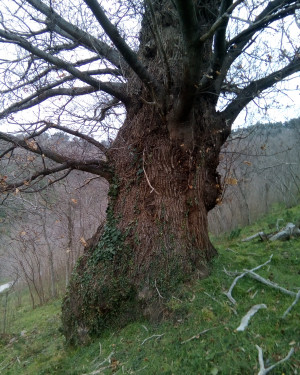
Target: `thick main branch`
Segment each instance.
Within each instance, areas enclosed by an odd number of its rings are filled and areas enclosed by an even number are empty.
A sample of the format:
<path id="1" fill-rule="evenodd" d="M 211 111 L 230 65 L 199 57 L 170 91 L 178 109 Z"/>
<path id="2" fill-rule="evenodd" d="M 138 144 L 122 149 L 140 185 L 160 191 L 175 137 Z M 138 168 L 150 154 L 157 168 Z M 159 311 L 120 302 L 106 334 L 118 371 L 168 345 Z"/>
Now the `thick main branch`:
<path id="1" fill-rule="evenodd" d="M 131 68 L 138 76 L 146 86 L 154 90 L 155 94 L 159 97 L 161 96 L 163 90 L 160 84 L 156 80 L 148 71 L 145 67 L 139 60 L 135 52 L 129 47 L 125 41 L 121 36 L 116 26 L 113 25 L 106 15 L 102 8 L 99 4 L 97 0 L 84 0 L 87 5 L 92 11 L 97 20 L 104 30 L 121 54 L 125 60 Z"/>
<path id="2" fill-rule="evenodd" d="M 109 163 L 103 160 L 99 159 L 94 159 L 80 160 L 72 158 L 65 156 L 38 144 L 34 140 L 30 140 L 26 138 L 21 139 L 21 138 L 2 132 L 0 132 L 0 139 L 12 144 L 17 147 L 20 147 L 33 153 L 39 155 L 43 158 L 47 157 L 48 158 L 57 163 L 62 165 L 64 169 L 70 168 L 79 170 L 95 174 L 100 176 L 104 178 L 108 181 L 110 181 L 112 177 L 112 171 Z"/>
<path id="3" fill-rule="evenodd" d="M 113 96 L 117 98 L 127 104 L 128 99 L 127 94 L 126 96 L 122 90 L 116 90 L 113 85 L 108 85 L 90 76 L 87 72 L 83 72 L 76 68 L 71 64 L 59 58 L 45 52 L 38 48 L 34 46 L 29 42 L 25 39 L 21 37 L 17 34 L 8 32 L 0 29 L 0 36 L 18 45 L 22 48 L 28 51 L 38 57 L 46 61 L 60 69 L 63 69 L 67 71 L 75 77 L 84 82 L 88 84 L 97 90 L 104 91 Z"/>
<path id="4" fill-rule="evenodd" d="M 33 6 L 37 10 L 44 14 L 51 21 L 51 25 L 49 27 L 53 26 L 55 31 L 61 35 L 62 35 L 61 31 L 57 29 L 59 28 L 68 34 L 63 34 L 64 37 L 68 37 L 68 35 L 72 37 L 72 40 L 76 41 L 87 48 L 98 53 L 102 57 L 106 59 L 114 65 L 120 69 L 123 60 L 121 55 L 114 49 L 110 47 L 105 43 L 101 41 L 89 34 L 68 22 L 51 8 L 46 5 L 40 0 L 26 0 L 26 2 Z"/>
<path id="5" fill-rule="evenodd" d="M 277 83 L 287 77 L 295 73 L 300 71 L 300 56 L 295 56 L 294 60 L 290 62 L 287 66 L 282 69 L 275 72 L 261 79 L 252 82 L 240 92 L 237 96 L 227 107 L 223 112 L 226 119 L 228 125 L 231 125 L 243 108 L 263 91 Z"/>
<path id="6" fill-rule="evenodd" d="M 220 93 L 222 85 L 229 70 L 233 63 L 253 41 L 252 39 L 254 35 L 268 26 L 272 23 L 280 19 L 282 19 L 294 13 L 296 9 L 299 9 L 300 5 L 298 1 L 292 0 L 274 0 L 269 3 L 248 27 L 226 43 L 226 47 L 227 53 L 223 57 L 222 65 L 218 72 L 218 76 L 214 84 L 216 93 Z"/>

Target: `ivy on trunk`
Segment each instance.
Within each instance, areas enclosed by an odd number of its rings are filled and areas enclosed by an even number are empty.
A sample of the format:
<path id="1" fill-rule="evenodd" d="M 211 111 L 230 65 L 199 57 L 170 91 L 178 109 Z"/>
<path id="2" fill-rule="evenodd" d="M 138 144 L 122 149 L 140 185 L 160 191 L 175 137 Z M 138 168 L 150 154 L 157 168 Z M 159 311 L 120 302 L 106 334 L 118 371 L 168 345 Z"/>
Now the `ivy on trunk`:
<path id="1" fill-rule="evenodd" d="M 207 213 L 219 202 L 222 191 L 220 177 L 217 172 L 220 150 L 230 133 L 232 124 L 243 108 L 265 90 L 300 70 L 299 52 L 290 38 L 290 46 L 276 60 L 269 49 L 261 52 L 255 45 L 260 33 L 270 25 L 297 17 L 299 10 L 299 1 L 275 0 L 260 5 L 228 0 L 153 0 L 120 2 L 120 11 L 139 17 L 141 26 L 138 36 L 138 45 L 131 49 L 132 41 L 120 28 L 115 15 L 110 15 L 97 0 L 84 0 L 79 17 L 87 24 L 72 23 L 69 16 L 55 3 L 49 5 L 39 0 L 26 0 L 20 3 L 19 12 L 23 11 L 24 19 L 33 11 L 39 15 L 34 21 L 42 25 L 40 31 L 28 31 L 12 30 L 10 20 L 0 30 L 0 42 L 10 43 L 23 51 L 15 60 L 24 71 L 18 83 L 11 78 L 6 83 L 12 88 L 3 92 L 9 102 L 15 97 L 21 99 L 11 103 L 0 111 L 0 117 L 14 119 L 13 114 L 53 101 L 53 116 L 40 116 L 24 137 L 0 131 L 0 137 L 9 147 L 1 153 L 0 158 L 8 155 L 18 148 L 22 148 L 42 159 L 42 167 L 25 178 L 11 180 L 0 176 L 0 192 L 25 191 L 52 174 L 59 180 L 76 169 L 102 176 L 111 184 L 106 224 L 100 228 L 74 270 L 63 306 L 63 330 L 70 343 L 83 342 L 112 324 L 124 324 L 141 315 L 157 319 L 165 314 L 165 301 L 181 282 L 208 275 L 208 263 L 217 253 L 209 239 L 207 225 Z M 39 136 L 52 128 L 79 138 L 101 151 L 101 157 L 75 157 L 47 147 L 39 141 Z M 107 147 L 92 137 L 92 132 L 85 131 L 87 122 L 97 127 L 121 103 L 126 110 L 126 119 L 111 145 Z M 90 115 L 83 116 L 83 131 L 63 124 L 64 112 L 68 116 L 64 123 L 68 124 L 74 112 L 74 124 L 81 115 L 79 97 L 87 95 L 94 100 Z M 260 71 L 244 73 L 242 59 L 244 55 L 270 64 L 269 68 Z M 14 71 L 9 64 L 4 77 L 14 77 Z M 220 97 L 224 104 L 222 110 L 217 110 Z M 4 4 L 3 15 L 12 11 Z M 106 104 L 99 105 L 99 92 L 101 100 L 106 99 Z M 246 13 L 245 19 L 240 18 L 242 8 Z M 63 96 L 69 99 L 63 104 L 59 103 Z M 89 57 L 82 59 L 82 48 Z M 50 166 L 44 162 L 49 159 L 55 163 Z"/>

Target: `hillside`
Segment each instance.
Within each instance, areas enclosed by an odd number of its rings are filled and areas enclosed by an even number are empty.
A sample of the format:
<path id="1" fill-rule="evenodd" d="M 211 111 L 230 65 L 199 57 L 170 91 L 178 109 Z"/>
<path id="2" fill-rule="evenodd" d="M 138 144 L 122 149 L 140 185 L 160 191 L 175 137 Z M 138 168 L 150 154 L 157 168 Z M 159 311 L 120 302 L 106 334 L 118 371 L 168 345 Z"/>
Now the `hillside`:
<path id="1" fill-rule="evenodd" d="M 63 174 L 58 174 L 56 183 L 46 187 L 39 179 L 33 187 L 24 185 L 21 190 L 7 196 L 3 194 L 0 206 L 0 278 L 17 279 L 26 284 L 31 293 L 32 306 L 43 303 L 50 297 L 55 298 L 58 292 L 64 293 L 64 286 L 68 284 L 71 272 L 78 258 L 83 252 L 88 240 L 96 231 L 105 218 L 108 185 L 102 179 L 80 171 L 74 171 L 60 181 Z M 219 170 L 222 176 L 223 196 L 219 203 L 209 214 L 209 230 L 214 234 L 218 235 L 252 223 L 261 215 L 267 213 L 275 202 L 281 202 L 287 207 L 299 204 L 300 182 L 299 178 L 300 174 L 300 119 L 294 119 L 285 123 L 267 124 L 259 124 L 234 132 L 222 151 Z M 39 142 L 67 155 L 85 153 L 99 157 L 94 147 L 58 132 L 48 136 L 44 134 L 37 138 Z M 40 160 L 31 156 L 24 150 L 19 150 L 12 157 L 0 159 L 1 175 L 5 178 L 11 175 L 25 176 L 28 170 L 34 171 L 39 166 Z M 6 147 L 0 142 L 0 151 Z M 36 189 L 36 193 L 27 193 Z"/>
<path id="2" fill-rule="evenodd" d="M 120 330 L 104 332 L 102 337 L 79 348 L 69 348 L 64 345 L 64 339 L 60 332 L 60 299 L 32 310 L 29 304 L 25 303 L 28 298 L 24 294 L 20 305 L 16 294 L 10 294 L 7 306 L 7 333 L 0 335 L 0 374 L 11 375 L 44 375 L 48 374 L 65 375 L 101 374 L 188 375 L 194 374 L 209 375 L 222 374 L 226 375 L 259 374 L 258 352 L 256 345 L 262 348 L 264 361 L 266 369 L 286 356 L 293 347 L 294 352 L 287 361 L 270 371 L 273 375 L 292 374 L 300 374 L 300 303 L 296 304 L 287 316 L 283 319 L 283 315 L 295 298 L 263 284 L 247 276 L 239 279 L 231 294 L 237 302 L 234 306 L 224 293 L 228 291 L 234 279 L 231 272 L 242 271 L 246 268 L 251 269 L 268 261 L 273 253 L 271 261 L 257 271 L 258 274 L 295 293 L 300 289 L 300 239 L 294 239 L 284 242 L 261 242 L 257 240 L 241 243 L 241 239 L 260 231 L 271 232 L 276 230 L 277 219 L 283 219 L 282 226 L 289 222 L 300 223 L 300 206 L 288 209 L 277 206 L 271 213 L 250 226 L 212 239 L 219 252 L 219 257 L 212 262 L 210 277 L 185 286 L 176 293 L 168 303 L 168 309 L 162 312 L 164 318 L 162 323 L 139 321 L 129 325 Z M 253 305 L 264 304 L 268 307 L 259 310 L 251 319 L 248 327 L 242 333 L 236 330 L 242 318 Z M 6 296 L 1 294 L 1 317 L 5 306 Z"/>
<path id="3" fill-rule="evenodd" d="M 251 224 L 260 216 L 269 212 L 273 204 L 279 202 L 289 207 L 299 204 L 300 190 L 300 119 L 294 119 L 285 123 L 259 124 L 235 131 L 223 148 L 219 167 L 219 171 L 222 177 L 223 194 L 219 203 L 209 214 L 209 227 L 211 232 L 218 234 L 243 226 Z"/>

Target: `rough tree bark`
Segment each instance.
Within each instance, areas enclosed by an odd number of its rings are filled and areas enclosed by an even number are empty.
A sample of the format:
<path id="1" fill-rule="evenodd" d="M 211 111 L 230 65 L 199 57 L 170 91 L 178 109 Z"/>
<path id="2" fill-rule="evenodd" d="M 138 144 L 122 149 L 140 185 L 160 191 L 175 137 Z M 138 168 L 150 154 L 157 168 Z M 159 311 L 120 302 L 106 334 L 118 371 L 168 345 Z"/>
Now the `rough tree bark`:
<path id="1" fill-rule="evenodd" d="M 30 30 L 24 20 L 23 31 L 13 30 L 12 11 L 4 4 L 5 12 L 9 14 L 8 21 L 0 24 L 0 42 L 12 44 L 23 50 L 16 58 L 22 67 L 21 82 L 15 82 L 13 67 L 4 61 L 4 76 L 10 72 L 7 85 L 3 90 L 6 99 L 0 112 L 0 119 L 42 104 L 55 96 L 59 99 L 53 103 L 64 113 L 64 105 L 57 104 L 61 98 L 67 96 L 66 108 L 74 98 L 88 94 L 95 99 L 99 97 L 93 94 L 101 92 L 109 103 L 93 107 L 93 126 L 98 118 L 101 122 L 109 110 L 121 102 L 126 108 L 126 120 L 112 145 L 107 148 L 87 134 L 71 127 L 62 125 L 60 111 L 53 111 L 54 120 L 47 118 L 39 119 L 24 138 L 0 131 L 0 139 L 11 146 L 0 154 L 0 158 L 11 155 L 17 147 L 33 153 L 42 160 L 43 168 L 24 179 L 12 181 L 0 175 L 0 192 L 21 191 L 50 175 L 56 175 L 58 180 L 75 169 L 93 173 L 106 179 L 110 184 L 109 203 L 105 227 L 99 229 L 75 267 L 63 305 L 63 330 L 69 342 L 85 342 L 91 334 L 99 334 L 109 324 L 121 325 L 142 314 L 152 318 L 160 318 L 164 312 L 164 301 L 181 281 L 208 275 L 208 261 L 217 254 L 209 239 L 207 228 L 207 213 L 220 201 L 221 185 L 217 169 L 220 150 L 229 135 L 232 124 L 242 109 L 262 92 L 300 70 L 299 52 L 289 37 L 290 49 L 272 55 L 272 49 L 265 45 L 262 53 L 256 42 L 265 28 L 288 17 L 294 17 L 300 6 L 297 0 L 276 0 L 263 3 L 223 0 L 145 0 L 142 7 L 139 1 L 117 2 L 119 7 L 127 6 L 126 13 L 141 11 L 141 24 L 138 52 L 129 46 L 133 39 L 122 35 L 115 15 L 110 19 L 98 0 L 84 0 L 84 8 L 69 22 L 72 12 L 64 19 L 58 2 L 47 3 L 39 0 L 15 1 L 27 16 L 33 10 L 38 16 L 32 17 L 41 27 Z M 103 157 L 77 159 L 73 154 L 67 156 L 43 146 L 37 137 L 50 129 L 58 130 L 87 141 L 103 153 Z M 242 62 L 242 55 L 267 63 L 268 69 L 245 74 Z M 240 6 L 247 7 L 245 19 L 232 13 Z M 216 110 L 218 99 L 226 94 L 225 103 L 220 113 Z M 37 61 L 43 62 L 39 72 L 33 71 Z M 51 159 L 56 165 L 47 166 L 43 159 Z M 90 57 L 82 60 L 82 48 Z M 67 113 L 72 116 L 76 102 Z M 83 115 L 83 125 L 89 119 Z M 13 97 L 21 99 L 11 103 Z M 81 110 L 74 118 L 80 118 Z M 229 26 L 233 19 L 236 24 Z"/>
<path id="2" fill-rule="evenodd" d="M 129 83 L 130 100 L 127 105 L 127 118 L 107 156 L 110 163 L 113 167 L 107 223 L 100 241 L 101 245 L 88 249 L 75 270 L 63 308 L 63 318 L 65 334 L 70 341 L 80 339 L 78 332 L 88 332 L 81 327 L 87 327 L 90 333 L 98 332 L 115 318 L 123 323 L 139 314 L 144 314 L 152 318 L 158 318 L 163 314 L 164 308 L 156 288 L 167 297 L 179 282 L 195 277 L 208 276 L 208 261 L 218 253 L 209 240 L 207 225 L 207 214 L 216 204 L 221 192 L 221 184 L 217 171 L 219 152 L 229 133 L 224 117 L 215 111 L 217 96 L 197 94 L 197 87 L 192 88 L 189 81 L 194 82 L 202 76 L 211 58 L 211 38 L 202 44 L 197 57 L 197 77 L 190 78 L 196 74 L 191 65 L 185 72 L 184 85 L 179 85 L 185 64 L 182 39 L 178 30 L 180 22 L 175 13 L 162 11 L 166 5 L 171 8 L 172 2 L 157 2 L 156 24 L 159 21 L 160 35 L 168 49 L 168 57 L 172 64 L 173 80 L 168 83 L 169 87 L 168 95 L 157 97 L 154 104 L 147 87 L 141 85 L 133 75 Z M 165 78 L 158 60 L 162 58 L 158 49 L 151 49 L 153 36 L 147 18 L 155 10 L 151 8 L 144 18 L 141 39 L 140 58 L 144 60 L 152 74 L 161 80 Z M 214 15 L 203 11 L 206 22 Z"/>

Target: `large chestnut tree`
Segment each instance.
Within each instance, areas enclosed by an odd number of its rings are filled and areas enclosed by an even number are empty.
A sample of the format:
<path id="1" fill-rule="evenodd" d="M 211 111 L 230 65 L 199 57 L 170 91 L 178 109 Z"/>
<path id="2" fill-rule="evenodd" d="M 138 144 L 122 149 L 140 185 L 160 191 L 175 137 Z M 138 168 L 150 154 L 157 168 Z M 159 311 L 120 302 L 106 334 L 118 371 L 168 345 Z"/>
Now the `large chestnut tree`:
<path id="1" fill-rule="evenodd" d="M 269 94 L 288 78 L 296 77 L 300 69 L 299 32 L 299 0 L 248 1 L 214 0 L 77 0 L 2 0 L 0 5 L 1 81 L 1 157 L 5 166 L 20 148 L 27 149 L 37 161 L 34 169 L 23 169 L 19 174 L 0 176 L 2 197 L 9 193 L 34 190 L 63 177 L 74 169 L 89 172 L 107 180 L 110 185 L 109 204 L 106 223 L 89 243 L 74 272 L 63 307 L 64 330 L 68 339 L 74 342 L 84 335 L 98 334 L 105 325 L 116 323 L 124 324 L 138 314 L 159 317 L 164 311 L 163 301 L 179 282 L 207 275 L 207 263 L 217 253 L 209 239 L 207 225 L 207 214 L 219 201 L 222 189 L 218 168 L 220 149 L 230 134 L 232 125 L 240 113 L 251 101 Z M 41 140 L 41 135 L 54 129 L 78 138 L 82 144 L 90 143 L 94 149 L 83 147 L 81 155 L 66 152 L 59 148 L 47 148 Z M 109 142 L 100 142 L 104 130 L 110 132 Z"/>

